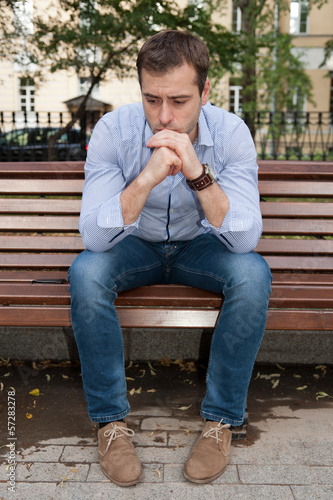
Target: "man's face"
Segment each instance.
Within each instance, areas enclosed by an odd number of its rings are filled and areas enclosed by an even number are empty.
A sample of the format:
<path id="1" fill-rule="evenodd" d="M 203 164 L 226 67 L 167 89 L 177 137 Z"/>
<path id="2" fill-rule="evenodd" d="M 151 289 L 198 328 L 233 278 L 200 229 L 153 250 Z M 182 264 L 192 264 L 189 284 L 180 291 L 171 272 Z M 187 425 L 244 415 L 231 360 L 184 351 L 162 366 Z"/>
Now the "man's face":
<path id="1" fill-rule="evenodd" d="M 141 74 L 142 98 L 145 115 L 148 123 L 154 135 L 161 130 L 166 129 L 188 134 L 193 143 L 197 137 L 198 131 L 198 120 L 201 110 L 201 106 L 207 103 L 210 85 L 207 79 L 204 90 L 201 96 L 196 81 L 196 74 L 194 68 L 185 63 L 181 66 L 177 67 L 162 75 L 157 75 L 149 72 L 143 69 Z"/>

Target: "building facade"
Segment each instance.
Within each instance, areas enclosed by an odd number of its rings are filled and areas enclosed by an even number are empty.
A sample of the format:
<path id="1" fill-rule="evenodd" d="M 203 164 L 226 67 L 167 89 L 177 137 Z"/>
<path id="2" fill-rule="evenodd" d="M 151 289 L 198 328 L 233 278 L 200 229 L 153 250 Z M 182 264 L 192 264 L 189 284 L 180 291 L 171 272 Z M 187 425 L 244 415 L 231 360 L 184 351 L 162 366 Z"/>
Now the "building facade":
<path id="1" fill-rule="evenodd" d="M 76 74 L 74 70 L 62 71 L 47 75 L 44 81 L 38 86 L 33 77 L 27 78 L 22 72 L 22 67 L 9 61 L 1 60 L 0 65 L 0 110 L 2 118 L 1 128 L 3 132 L 7 125 L 5 118 L 14 111 L 18 119 L 25 114 L 42 113 L 69 113 L 74 110 L 70 106 L 76 99 L 85 93 L 89 82 Z M 282 32 L 293 34 L 294 53 L 299 54 L 304 62 L 306 70 L 311 79 L 313 86 L 313 93 L 315 104 L 308 102 L 304 104 L 305 111 L 320 111 L 325 112 L 332 111 L 333 101 L 332 93 L 333 79 L 333 72 L 329 78 L 328 66 L 320 67 L 324 57 L 324 46 L 327 41 L 333 39 L 333 0 L 328 0 L 319 10 L 316 6 L 309 10 L 307 0 L 291 0 L 289 12 L 282 15 L 279 20 L 279 27 Z M 93 90 L 91 104 L 104 112 L 116 108 L 124 104 L 140 100 L 140 90 L 136 78 L 121 80 L 115 79 L 103 82 Z M 236 113 L 241 113 L 242 107 L 242 88 L 234 83 L 232 77 L 226 76 L 221 83 L 222 101 L 225 108 Z M 39 10 L 45 8 L 44 0 L 18 0 L 14 16 L 21 16 L 25 21 L 27 31 L 34 29 L 31 20 L 35 9 Z M 218 21 L 228 28 L 238 32 L 241 28 L 241 13 L 233 0 L 226 0 L 225 8 Z M 273 8 L 275 0 L 270 0 Z"/>

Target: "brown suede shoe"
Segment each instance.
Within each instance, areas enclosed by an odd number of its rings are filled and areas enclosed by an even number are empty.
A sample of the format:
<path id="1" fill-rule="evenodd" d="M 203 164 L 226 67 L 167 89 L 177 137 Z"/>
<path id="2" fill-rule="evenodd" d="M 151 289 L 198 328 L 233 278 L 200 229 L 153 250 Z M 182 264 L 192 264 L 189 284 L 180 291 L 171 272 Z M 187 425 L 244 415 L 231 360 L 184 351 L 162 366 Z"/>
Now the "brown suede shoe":
<path id="1" fill-rule="evenodd" d="M 142 473 L 142 466 L 136 454 L 133 444 L 129 437 L 134 435 L 134 431 L 128 428 L 126 423 L 122 422 L 112 422 L 98 430 L 98 451 L 100 464 L 103 472 L 110 480 L 119 486 L 130 486 L 135 484 L 141 479 Z"/>
<path id="2" fill-rule="evenodd" d="M 232 433 L 229 429 L 229 424 L 222 425 L 221 422 L 214 422 L 208 421 L 205 425 L 203 430 L 184 466 L 184 477 L 188 480 L 197 483 L 208 483 L 219 477 L 225 469 L 229 459 Z"/>

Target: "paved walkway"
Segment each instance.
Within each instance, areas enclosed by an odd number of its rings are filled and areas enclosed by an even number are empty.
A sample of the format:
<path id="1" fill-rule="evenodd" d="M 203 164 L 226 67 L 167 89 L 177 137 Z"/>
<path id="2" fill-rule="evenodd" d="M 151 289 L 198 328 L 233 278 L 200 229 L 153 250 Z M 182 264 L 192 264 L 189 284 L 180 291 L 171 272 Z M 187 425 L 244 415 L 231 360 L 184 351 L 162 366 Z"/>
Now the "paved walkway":
<path id="1" fill-rule="evenodd" d="M 333 499 L 333 406 L 329 397 L 318 398 L 319 392 L 327 394 L 327 387 L 331 387 L 332 375 L 322 368 L 290 368 L 284 371 L 274 367 L 259 367 L 255 369 L 249 396 L 250 421 L 247 438 L 233 441 L 230 462 L 224 474 L 210 485 L 198 485 L 187 482 L 182 475 L 182 467 L 202 425 L 198 410 L 204 385 L 195 372 L 174 370 L 173 377 L 166 376 L 168 367 L 157 368 L 154 376 L 149 373 L 151 366 L 140 364 L 128 379 L 129 389 L 133 384 L 131 402 L 133 410 L 126 422 L 136 431 L 134 439 L 138 455 L 145 467 L 142 482 L 133 487 L 121 488 L 109 482 L 99 469 L 96 445 L 95 428 L 86 417 L 78 369 L 62 367 L 45 369 L 25 379 L 17 367 L 6 367 L 2 372 L 2 396 L 15 387 L 18 441 L 7 439 L 8 443 L 15 443 L 15 455 L 6 444 L 7 433 L 1 433 L 0 499 L 7 499 L 115 499 L 160 500 L 164 499 L 199 500 L 229 499 L 306 500 L 318 499 L 329 500 Z M 15 457 L 16 471 L 10 471 L 10 457 Z M 39 397 L 28 393 L 38 386 L 40 391 Z M 12 478 L 15 492 L 9 490 Z"/>

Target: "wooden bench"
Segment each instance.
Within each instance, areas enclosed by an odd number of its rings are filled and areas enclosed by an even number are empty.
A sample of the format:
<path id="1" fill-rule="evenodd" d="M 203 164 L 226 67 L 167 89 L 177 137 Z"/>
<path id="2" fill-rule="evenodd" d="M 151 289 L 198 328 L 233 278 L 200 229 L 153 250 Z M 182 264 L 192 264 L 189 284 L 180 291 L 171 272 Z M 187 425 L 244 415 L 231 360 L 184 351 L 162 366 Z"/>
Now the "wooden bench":
<path id="1" fill-rule="evenodd" d="M 80 209 L 80 199 L 83 183 L 83 162 L 0 163 L 0 325 L 23 326 L 70 326 L 70 298 L 67 279 L 67 270 L 78 253 L 84 249 L 77 227 Z M 266 328 L 272 330 L 333 330 L 333 163 L 326 162 L 260 161 L 259 182 L 264 223 L 263 235 L 257 248 L 271 267 L 274 278 Z M 219 295 L 190 287 L 169 285 L 155 285 L 121 293 L 117 300 L 118 316 L 123 327 L 213 328 L 223 301 Z"/>

